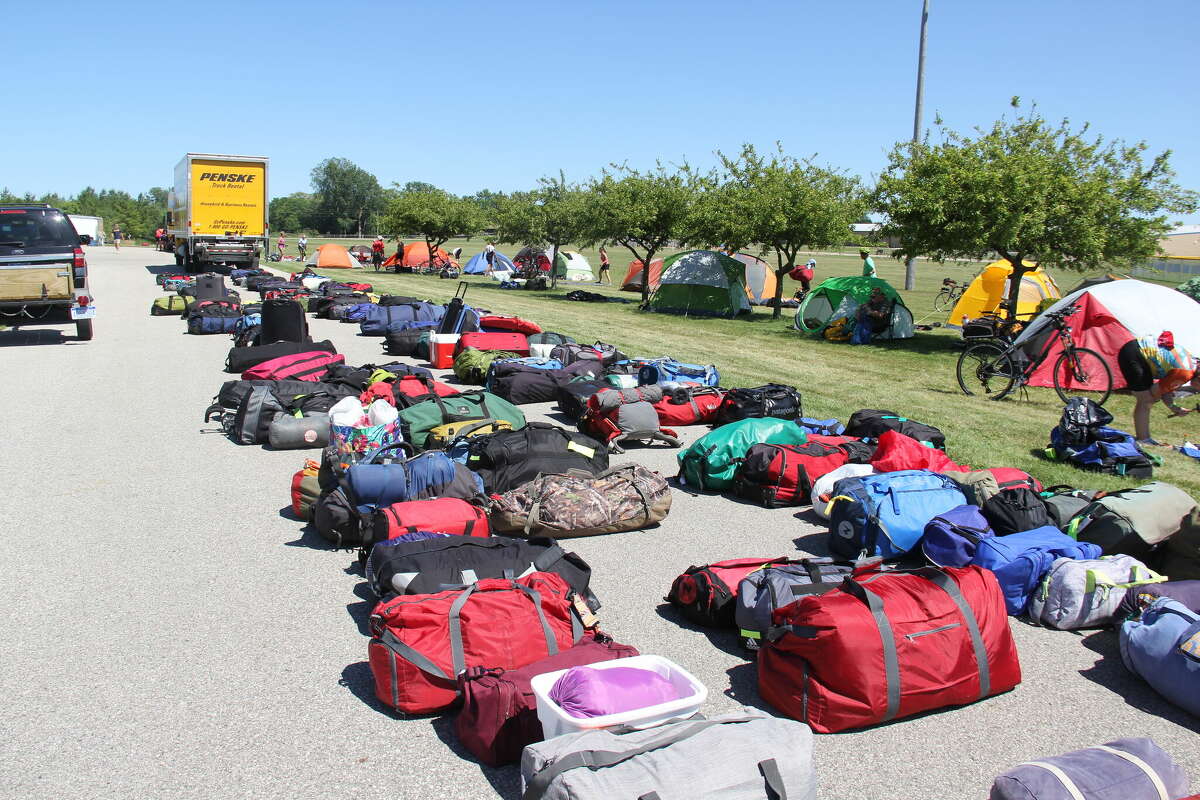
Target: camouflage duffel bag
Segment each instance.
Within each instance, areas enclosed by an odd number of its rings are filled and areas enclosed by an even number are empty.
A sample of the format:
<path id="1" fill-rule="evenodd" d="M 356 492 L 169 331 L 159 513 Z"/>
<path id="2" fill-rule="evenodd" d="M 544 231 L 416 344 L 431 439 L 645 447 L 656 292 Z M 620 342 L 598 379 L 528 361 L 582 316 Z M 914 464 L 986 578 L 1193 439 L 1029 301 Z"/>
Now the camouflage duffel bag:
<path id="1" fill-rule="evenodd" d="M 490 517 L 494 533 L 500 534 L 568 538 L 636 530 L 656 524 L 666 517 L 671 507 L 671 491 L 663 476 L 638 464 L 629 464 L 610 469 L 596 476 L 581 474 L 545 474 L 494 499 Z"/>

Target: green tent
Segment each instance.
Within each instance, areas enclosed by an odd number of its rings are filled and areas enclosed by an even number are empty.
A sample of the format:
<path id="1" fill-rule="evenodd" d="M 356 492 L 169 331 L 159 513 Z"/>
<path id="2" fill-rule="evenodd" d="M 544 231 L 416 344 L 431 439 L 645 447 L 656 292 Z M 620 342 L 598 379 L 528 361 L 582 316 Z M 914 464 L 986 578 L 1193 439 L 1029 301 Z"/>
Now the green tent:
<path id="1" fill-rule="evenodd" d="M 912 338 L 914 329 L 912 315 L 895 289 L 883 279 L 853 276 L 828 278 L 809 293 L 797 312 L 794 325 L 796 329 L 806 333 L 820 334 L 833 321 L 843 317 L 854 320 L 860 304 L 867 301 L 873 289 L 878 287 L 894 306 L 889 329 L 872 337 L 877 339 L 890 338 Z"/>
<path id="2" fill-rule="evenodd" d="M 745 267 L 742 263 L 719 252 L 703 250 L 694 250 L 673 255 L 664 259 L 659 287 L 650 297 L 647 307 L 648 311 L 686 315 L 731 317 L 751 311 L 745 288 Z"/>

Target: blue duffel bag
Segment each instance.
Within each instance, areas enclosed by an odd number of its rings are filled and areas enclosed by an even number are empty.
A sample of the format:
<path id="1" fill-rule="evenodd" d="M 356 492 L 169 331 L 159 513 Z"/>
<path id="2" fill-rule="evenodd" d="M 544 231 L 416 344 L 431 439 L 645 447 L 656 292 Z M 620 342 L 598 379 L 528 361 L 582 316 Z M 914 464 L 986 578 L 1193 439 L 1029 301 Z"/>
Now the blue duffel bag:
<path id="1" fill-rule="evenodd" d="M 995 535 L 979 507 L 972 505 L 962 505 L 933 518 L 925 527 L 921 545 L 922 551 L 931 564 L 941 567 L 964 567 L 971 563 L 980 542 Z"/>
<path id="2" fill-rule="evenodd" d="M 351 322 L 361 322 L 369 318 L 370 309 L 379 307 L 374 304 L 369 302 L 363 302 L 351 305 L 340 311 L 338 316 L 342 321 Z"/>
<path id="3" fill-rule="evenodd" d="M 927 470 L 903 470 L 840 480 L 833 486 L 830 507 L 830 551 L 836 555 L 851 559 L 878 556 L 888 559 L 903 556 L 917 546 L 929 521 L 937 516 L 966 503 L 965 497 L 954 481 L 943 475 Z"/>
<path id="4" fill-rule="evenodd" d="M 714 387 L 719 385 L 720 377 L 717 368 L 713 365 L 702 365 L 682 363 L 671 359 L 657 359 L 644 364 L 638 371 L 638 385 L 648 385 L 672 382 L 691 382 Z"/>
<path id="5" fill-rule="evenodd" d="M 395 503 L 437 497 L 453 497 L 469 501 L 484 493 L 483 479 L 464 466 L 453 461 L 441 451 L 431 451 L 407 458 L 399 457 L 395 451 L 411 454 L 411 445 L 398 442 L 378 449 L 359 462 L 347 468 L 343 479 L 348 498 L 360 512 L 366 513 Z M 398 459 L 388 463 L 380 463 L 390 458 Z"/>
<path id="6" fill-rule="evenodd" d="M 1119 798 L 1123 800 L 1168 800 L 1189 794 L 1187 772 L 1172 760 L 1171 756 L 1148 738 L 1124 738 L 1101 745 L 1074 751 L 1058 756 L 1041 758 L 1018 765 L 994 779 L 988 800 L 1101 800 L 1105 798 Z"/>
<path id="7" fill-rule="evenodd" d="M 1162 597 L 1144 610 L 1140 618 L 1128 620 L 1121 626 L 1119 644 L 1121 657 L 1126 666 L 1145 680 L 1157 692 L 1169 701 L 1196 716 L 1200 716 L 1200 616 L 1177 601 Z"/>
<path id="8" fill-rule="evenodd" d="M 236 316 L 225 316 L 190 314 L 187 321 L 187 333 L 204 335 L 211 334 L 234 333 L 238 323 L 242 318 L 240 314 Z"/>
<path id="9" fill-rule="evenodd" d="M 971 563 L 990 570 L 995 574 L 1003 592 L 1008 613 L 1013 616 L 1021 614 L 1027 605 L 1031 594 L 1057 558 L 1096 559 L 1102 555 L 1102 549 L 1096 544 L 1078 542 L 1050 525 L 1023 532 L 980 540 Z"/>
<path id="10" fill-rule="evenodd" d="M 835 418 L 825 419 L 818 419 L 806 417 L 802 417 L 795 421 L 810 433 L 819 435 L 834 436 L 838 436 L 843 434 L 845 430 L 845 425 Z"/>
<path id="11" fill-rule="evenodd" d="M 434 321 L 414 321 L 393 322 L 386 325 L 385 334 L 414 330 L 422 331 L 423 330 L 433 330 L 437 328 L 439 323 Z"/>
<path id="12" fill-rule="evenodd" d="M 371 336 L 385 336 L 389 324 L 404 322 L 439 322 L 445 314 L 445 307 L 423 302 L 386 306 L 373 305 L 367 309 L 365 317 L 359 321 L 361 334 Z"/>

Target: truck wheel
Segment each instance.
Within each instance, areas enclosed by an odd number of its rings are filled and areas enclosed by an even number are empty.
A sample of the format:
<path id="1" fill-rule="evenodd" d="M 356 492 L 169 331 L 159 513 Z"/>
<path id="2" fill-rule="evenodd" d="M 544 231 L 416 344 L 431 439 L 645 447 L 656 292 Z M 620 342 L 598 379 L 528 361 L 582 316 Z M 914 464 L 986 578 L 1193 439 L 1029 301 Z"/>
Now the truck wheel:
<path id="1" fill-rule="evenodd" d="M 77 340 L 82 341 L 90 341 L 93 337 L 93 320 L 80 320 L 76 322 Z"/>

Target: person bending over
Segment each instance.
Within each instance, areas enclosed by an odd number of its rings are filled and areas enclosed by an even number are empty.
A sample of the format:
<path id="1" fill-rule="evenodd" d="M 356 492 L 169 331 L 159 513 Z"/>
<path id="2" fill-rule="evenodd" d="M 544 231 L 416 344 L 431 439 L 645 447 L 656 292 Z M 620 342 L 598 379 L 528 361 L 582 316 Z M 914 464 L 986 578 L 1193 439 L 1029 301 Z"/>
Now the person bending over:
<path id="1" fill-rule="evenodd" d="M 1160 401 L 1172 412 L 1171 416 L 1180 416 L 1191 411 L 1173 404 L 1174 391 L 1188 383 L 1200 391 L 1200 377 L 1197 373 L 1197 358 L 1183 348 L 1175 346 L 1172 332 L 1164 331 L 1157 337 L 1144 337 L 1131 339 L 1118 352 L 1118 366 L 1136 400 L 1133 415 L 1136 440 L 1142 445 L 1163 446 L 1152 438 L 1150 430 L 1150 412 L 1155 402 Z"/>

